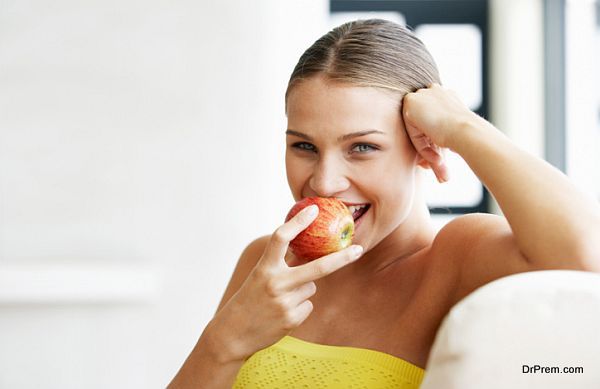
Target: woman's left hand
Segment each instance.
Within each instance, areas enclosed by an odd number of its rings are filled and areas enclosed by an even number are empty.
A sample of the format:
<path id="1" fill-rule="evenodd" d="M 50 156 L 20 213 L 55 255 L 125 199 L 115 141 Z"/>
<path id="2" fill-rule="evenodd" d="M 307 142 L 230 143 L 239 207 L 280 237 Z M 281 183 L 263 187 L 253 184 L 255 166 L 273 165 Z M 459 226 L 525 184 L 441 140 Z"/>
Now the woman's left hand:
<path id="1" fill-rule="evenodd" d="M 465 122 L 473 119 L 478 116 L 467 108 L 455 93 L 437 84 L 434 84 L 428 88 L 420 89 L 413 93 L 406 94 L 402 103 L 402 113 L 406 130 L 415 148 L 427 165 L 433 170 L 439 182 L 444 182 L 448 180 L 448 173 L 444 158 L 444 148 L 451 148 L 453 140 L 457 137 L 457 133 Z"/>

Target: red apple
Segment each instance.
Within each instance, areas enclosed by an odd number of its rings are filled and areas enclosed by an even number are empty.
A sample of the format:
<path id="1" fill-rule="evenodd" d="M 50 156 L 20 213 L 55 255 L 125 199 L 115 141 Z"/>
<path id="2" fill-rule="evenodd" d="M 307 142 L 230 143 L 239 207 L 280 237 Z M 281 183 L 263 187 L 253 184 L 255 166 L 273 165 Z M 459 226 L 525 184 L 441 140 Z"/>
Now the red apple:
<path id="1" fill-rule="evenodd" d="M 319 213 L 316 219 L 304 230 L 291 241 L 289 247 L 293 254 L 301 261 L 310 261 L 345 248 L 351 245 L 354 231 L 354 221 L 351 213 L 345 204 L 339 200 L 334 198 L 310 197 L 298 201 L 291 209 L 286 217 L 286 222 L 300 211 L 306 207 L 314 204 L 319 207 Z"/>

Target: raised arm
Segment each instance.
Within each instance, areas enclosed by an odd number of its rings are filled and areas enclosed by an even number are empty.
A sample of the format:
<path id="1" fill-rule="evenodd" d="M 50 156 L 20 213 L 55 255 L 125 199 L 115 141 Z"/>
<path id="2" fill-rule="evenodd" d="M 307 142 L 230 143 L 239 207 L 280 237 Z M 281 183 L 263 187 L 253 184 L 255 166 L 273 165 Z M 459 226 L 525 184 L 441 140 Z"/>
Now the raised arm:
<path id="1" fill-rule="evenodd" d="M 520 149 L 491 124 L 471 111 L 451 92 L 438 85 L 406 95 L 403 101 L 403 114 L 407 131 L 419 153 L 430 163 L 439 178 L 446 178 L 440 148 L 449 148 L 461 156 L 496 199 L 506 218 L 514 236 L 514 240 L 523 256 L 536 268 L 561 268 L 568 267 L 600 272 L 600 206 L 595 200 L 586 196 L 562 173 L 548 163 Z"/>

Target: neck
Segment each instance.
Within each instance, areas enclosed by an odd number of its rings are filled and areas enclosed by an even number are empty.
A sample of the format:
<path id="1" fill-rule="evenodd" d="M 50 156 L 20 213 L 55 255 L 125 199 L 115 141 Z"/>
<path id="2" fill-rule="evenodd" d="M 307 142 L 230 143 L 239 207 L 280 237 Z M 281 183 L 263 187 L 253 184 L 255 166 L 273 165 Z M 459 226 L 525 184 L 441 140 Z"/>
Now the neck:
<path id="1" fill-rule="evenodd" d="M 406 219 L 391 233 L 379 243 L 365 254 L 363 258 L 359 259 L 355 264 L 360 272 L 372 273 L 378 273 L 384 270 L 390 266 L 402 262 L 406 262 L 417 253 L 430 246 L 435 236 L 435 232 L 431 222 L 429 211 L 426 203 L 423 201 L 414 204 L 410 213 Z"/>
<path id="2" fill-rule="evenodd" d="M 424 201 L 414 203 L 408 217 L 391 233 L 374 247 L 367 252 L 357 261 L 325 277 L 323 281 L 339 286 L 344 284 L 349 286 L 355 283 L 362 284 L 371 282 L 374 277 L 384 276 L 391 269 L 401 267 L 406 276 L 414 279 L 419 274 L 422 267 L 417 254 L 430 246 L 435 236 L 435 231 L 432 225 L 428 208 Z"/>

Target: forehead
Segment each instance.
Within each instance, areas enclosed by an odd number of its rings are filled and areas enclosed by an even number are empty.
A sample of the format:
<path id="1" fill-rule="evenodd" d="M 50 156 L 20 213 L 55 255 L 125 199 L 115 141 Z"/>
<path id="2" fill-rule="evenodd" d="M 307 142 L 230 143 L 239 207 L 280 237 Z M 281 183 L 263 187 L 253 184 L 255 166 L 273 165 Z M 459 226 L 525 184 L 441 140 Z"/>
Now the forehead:
<path id="1" fill-rule="evenodd" d="M 287 106 L 288 128 L 303 131 L 319 131 L 326 130 L 336 132 L 356 130 L 363 130 L 367 128 L 376 128 L 386 132 L 395 130 L 400 121 L 400 104 L 401 98 L 399 93 L 379 88 L 358 86 L 346 83 L 335 82 L 319 77 L 314 77 L 300 82 L 293 87 L 288 96 Z"/>

